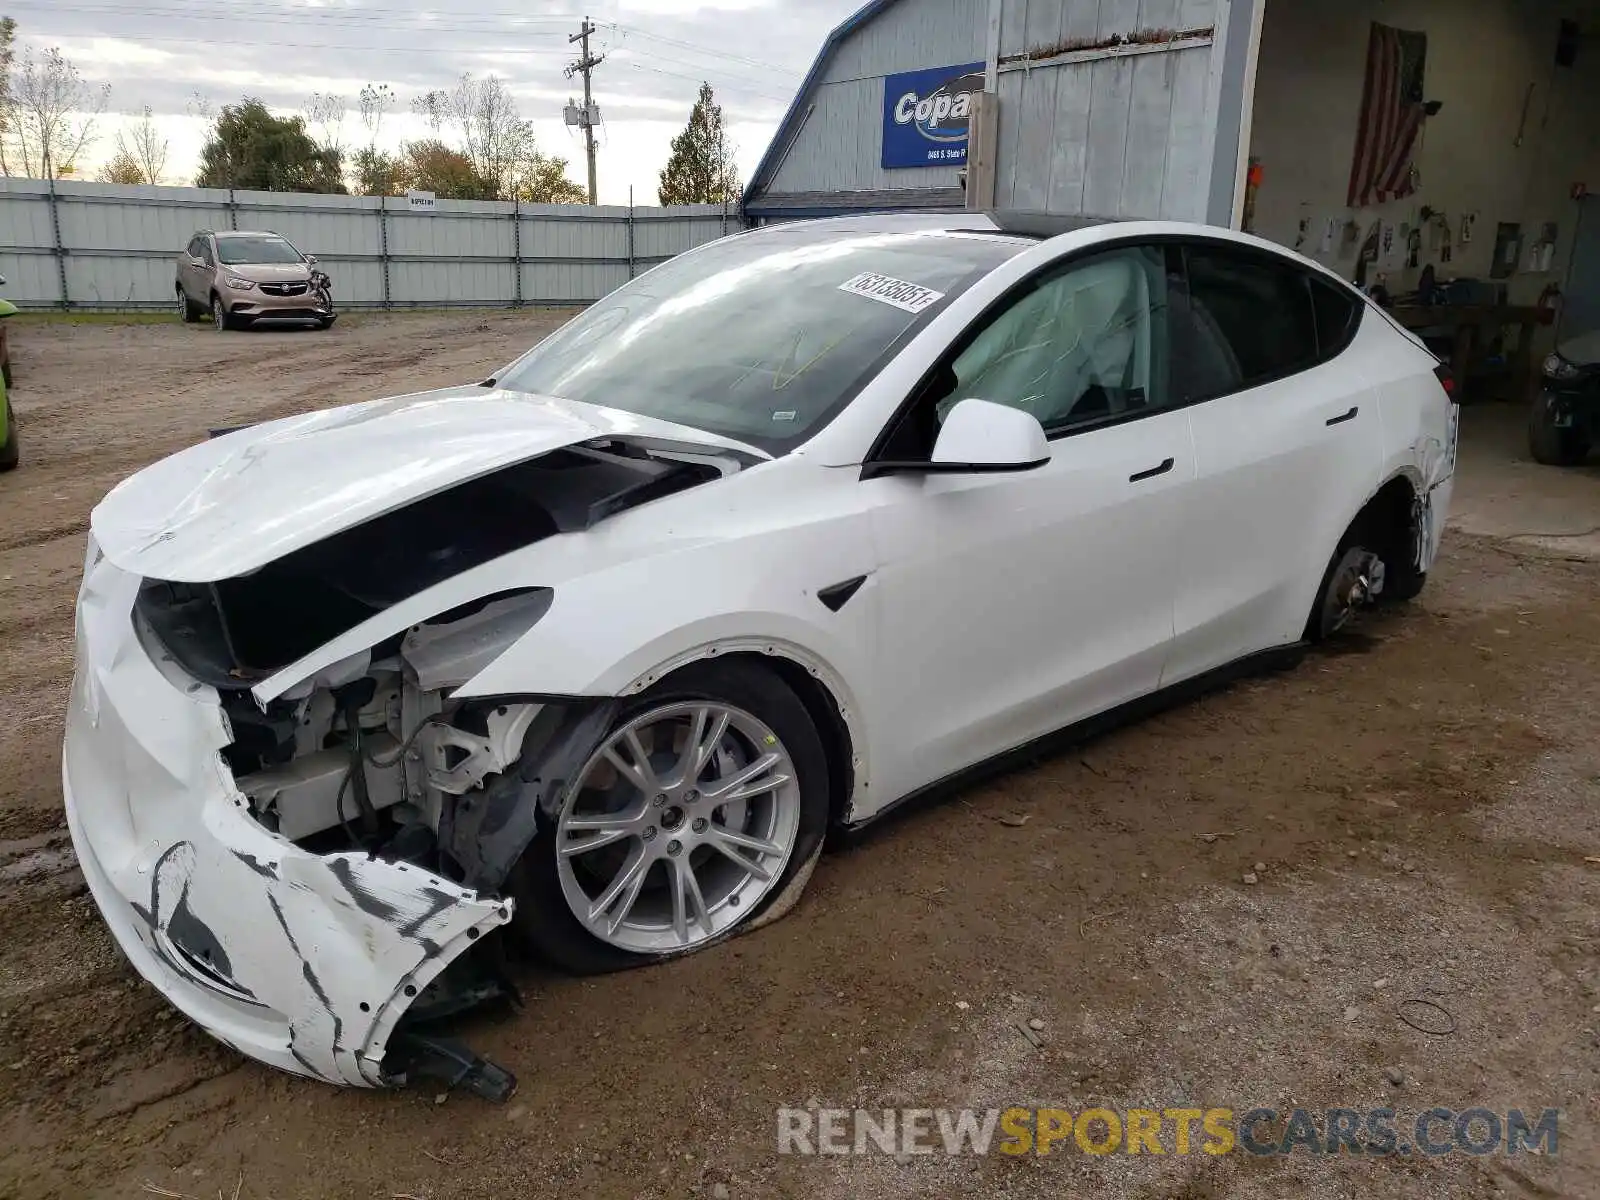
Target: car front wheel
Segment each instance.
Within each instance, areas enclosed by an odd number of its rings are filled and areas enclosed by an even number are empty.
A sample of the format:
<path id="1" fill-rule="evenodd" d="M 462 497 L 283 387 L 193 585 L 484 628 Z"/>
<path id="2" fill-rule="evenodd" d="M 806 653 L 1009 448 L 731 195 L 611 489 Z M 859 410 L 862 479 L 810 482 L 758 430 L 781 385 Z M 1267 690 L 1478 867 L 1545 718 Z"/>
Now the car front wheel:
<path id="1" fill-rule="evenodd" d="M 211 302 L 211 317 L 214 331 L 220 333 L 232 327 L 230 319 L 219 296 L 213 295 Z"/>
<path id="2" fill-rule="evenodd" d="M 1581 465 L 1588 455 L 1590 444 L 1582 429 L 1575 426 L 1557 425 L 1556 399 L 1546 394 L 1542 394 L 1534 399 L 1529 415 L 1528 438 L 1530 451 L 1535 461 L 1543 465 L 1572 466 Z"/>
<path id="3" fill-rule="evenodd" d="M 801 887 L 819 851 L 829 812 L 826 752 L 804 705 L 782 681 L 757 665 L 730 661 L 687 668 L 646 692 L 620 714 L 608 734 L 575 776 L 555 820 L 546 822 L 521 861 L 515 880 L 518 928 L 535 949 L 564 969 L 585 975 L 623 969 L 697 950 L 734 934 L 791 887 Z"/>

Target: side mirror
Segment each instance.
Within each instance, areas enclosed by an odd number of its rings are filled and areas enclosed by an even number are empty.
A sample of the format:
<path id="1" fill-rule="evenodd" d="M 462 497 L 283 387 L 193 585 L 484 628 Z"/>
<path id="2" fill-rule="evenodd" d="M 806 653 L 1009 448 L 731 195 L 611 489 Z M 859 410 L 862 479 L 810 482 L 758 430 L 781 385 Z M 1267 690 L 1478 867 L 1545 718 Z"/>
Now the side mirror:
<path id="1" fill-rule="evenodd" d="M 870 461 L 863 466 L 863 480 L 893 474 L 953 474 L 1027 471 L 1043 466 L 1050 460 L 1049 442 L 1039 421 L 1027 412 L 978 398 L 968 398 L 957 403 L 946 416 L 929 460 L 905 461 Z"/>
<path id="2" fill-rule="evenodd" d="M 307 265 L 311 267 L 318 265 L 318 258 L 314 255 L 305 255 L 304 260 Z"/>
<path id="3" fill-rule="evenodd" d="M 191 255 L 188 260 L 191 267 L 204 267 L 208 265 L 204 259 L 196 256 Z"/>
<path id="4" fill-rule="evenodd" d="M 1021 471 L 1043 466 L 1050 458 L 1049 444 L 1042 426 L 1034 416 L 1019 409 L 977 398 L 968 398 L 957 403 L 945 418 L 934 448 L 930 465 L 935 471 Z"/>

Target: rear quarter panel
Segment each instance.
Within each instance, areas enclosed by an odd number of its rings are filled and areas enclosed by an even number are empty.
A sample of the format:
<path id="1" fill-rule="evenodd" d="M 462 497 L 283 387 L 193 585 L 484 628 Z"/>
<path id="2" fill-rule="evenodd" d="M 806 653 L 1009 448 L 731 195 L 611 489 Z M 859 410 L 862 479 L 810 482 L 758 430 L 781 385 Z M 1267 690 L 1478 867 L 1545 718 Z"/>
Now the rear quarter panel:
<path id="1" fill-rule="evenodd" d="M 1460 408 L 1446 392 L 1435 373 L 1439 361 L 1415 339 L 1381 312 L 1372 309 L 1365 318 L 1383 333 L 1372 339 L 1363 366 L 1378 393 L 1383 430 L 1384 462 L 1379 486 L 1401 475 L 1410 480 L 1418 495 L 1426 501 L 1424 567 L 1431 566 L 1447 516 L 1456 463 Z"/>

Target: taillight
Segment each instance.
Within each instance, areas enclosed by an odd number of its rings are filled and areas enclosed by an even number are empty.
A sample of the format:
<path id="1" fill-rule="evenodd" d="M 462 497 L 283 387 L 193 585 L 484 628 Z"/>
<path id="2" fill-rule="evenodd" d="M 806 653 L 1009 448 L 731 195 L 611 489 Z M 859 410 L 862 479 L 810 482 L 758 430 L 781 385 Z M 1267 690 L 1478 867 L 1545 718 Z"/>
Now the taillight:
<path id="1" fill-rule="evenodd" d="M 1441 362 L 1435 368 L 1434 373 L 1445 392 L 1452 400 L 1456 400 L 1457 385 L 1452 372 L 1448 365 Z"/>

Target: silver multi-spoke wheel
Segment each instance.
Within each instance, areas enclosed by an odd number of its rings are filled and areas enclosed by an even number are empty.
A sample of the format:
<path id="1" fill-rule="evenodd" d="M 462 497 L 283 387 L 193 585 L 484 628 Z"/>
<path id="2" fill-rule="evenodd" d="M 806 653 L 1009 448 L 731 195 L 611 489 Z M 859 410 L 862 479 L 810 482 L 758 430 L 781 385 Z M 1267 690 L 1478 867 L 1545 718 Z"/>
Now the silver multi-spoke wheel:
<path id="1" fill-rule="evenodd" d="M 592 937 L 633 953 L 656 954 L 693 948 L 722 933 L 752 912 L 782 876 L 797 841 L 802 809 L 800 785 L 791 755 L 772 729 L 746 710 L 710 700 L 669 703 L 642 713 L 613 732 L 583 767 L 557 821 L 555 847 L 560 888 L 571 912 Z"/>

